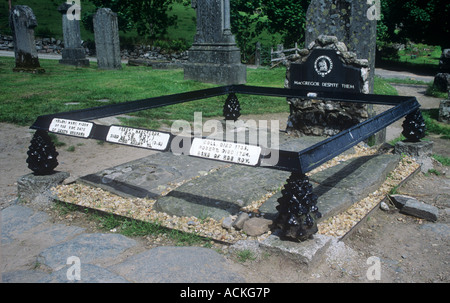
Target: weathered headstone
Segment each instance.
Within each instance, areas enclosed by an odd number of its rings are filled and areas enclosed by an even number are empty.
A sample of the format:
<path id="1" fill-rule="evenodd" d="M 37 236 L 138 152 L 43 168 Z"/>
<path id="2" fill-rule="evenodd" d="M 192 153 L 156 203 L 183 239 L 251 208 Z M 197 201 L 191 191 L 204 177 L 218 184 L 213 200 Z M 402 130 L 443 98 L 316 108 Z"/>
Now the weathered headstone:
<path id="1" fill-rule="evenodd" d="M 347 93 L 369 93 L 368 75 L 369 69 L 367 59 L 358 59 L 354 53 L 348 51 L 346 45 L 334 36 L 321 35 L 306 49 L 299 50 L 299 56 L 287 62 L 287 70 L 285 86 L 288 88 L 307 89 L 312 97 L 319 92 L 323 91 Z M 308 98 L 289 98 L 288 101 L 291 107 L 291 114 L 288 120 L 287 132 L 299 135 L 332 136 L 364 121 L 369 117 L 367 104 L 360 104 L 340 103 Z"/>
<path id="2" fill-rule="evenodd" d="M 121 64 L 120 47 L 117 14 L 108 8 L 99 8 L 94 17 L 94 27 L 96 50 L 97 56 L 98 68 L 103 69 L 120 69 L 122 68 Z"/>
<path id="3" fill-rule="evenodd" d="M 256 43 L 255 58 L 255 64 L 257 67 L 261 66 L 261 43 L 259 42 Z"/>
<path id="4" fill-rule="evenodd" d="M 77 18 L 73 18 L 70 13 L 68 15 L 68 11 L 73 5 L 66 2 L 58 6 L 58 12 L 60 12 L 62 16 L 62 24 L 64 40 L 64 48 L 62 51 L 62 59 L 58 62 L 61 64 L 79 66 L 89 66 L 89 61 L 86 57 L 86 53 L 84 48 L 82 46 L 80 27 L 80 22 Z M 79 7 L 76 9 L 80 9 Z"/>
<path id="5" fill-rule="evenodd" d="M 439 63 L 439 68 L 440 72 L 445 73 L 450 73 L 450 49 L 444 49 L 442 52 Z"/>
<path id="6" fill-rule="evenodd" d="M 192 0 L 192 6 L 197 10 L 197 30 L 192 47 L 188 50 L 189 59 L 184 68 L 184 78 L 223 85 L 242 84 L 246 83 L 246 67 L 241 62 L 240 50 L 236 44 L 235 39 L 230 30 L 230 0 Z"/>
<path id="7" fill-rule="evenodd" d="M 450 91 L 450 73 L 437 73 L 434 79 L 433 86 L 442 92 L 446 92 Z"/>
<path id="8" fill-rule="evenodd" d="M 19 72 L 44 73 L 45 71 L 40 65 L 35 43 L 34 29 L 37 25 L 37 20 L 31 8 L 24 5 L 15 5 L 10 11 L 9 20 L 14 42 L 15 58 L 15 67 L 12 71 Z"/>
<path id="9" fill-rule="evenodd" d="M 450 95 L 449 93 L 449 98 L 440 102 L 439 112 L 439 116 L 438 120 L 441 122 L 442 122 L 450 124 Z"/>
<path id="10" fill-rule="evenodd" d="M 308 8 L 306 19 L 305 42 L 306 47 L 313 42 L 321 35 L 336 36 L 338 40 L 345 43 L 349 51 L 354 52 L 358 58 L 367 59 L 369 63 L 369 93 L 373 92 L 375 66 L 377 14 L 379 16 L 379 7 L 371 1 L 328 0 L 312 0 Z"/>

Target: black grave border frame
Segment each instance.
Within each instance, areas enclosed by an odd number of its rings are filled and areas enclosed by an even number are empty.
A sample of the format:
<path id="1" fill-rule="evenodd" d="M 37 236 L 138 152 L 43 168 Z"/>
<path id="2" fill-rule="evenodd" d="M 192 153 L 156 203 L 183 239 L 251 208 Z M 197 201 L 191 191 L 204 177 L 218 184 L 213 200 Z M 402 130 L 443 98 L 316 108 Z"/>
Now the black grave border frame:
<path id="1" fill-rule="evenodd" d="M 230 120 L 229 116 L 236 118 L 240 113 L 227 116 L 225 108 L 233 101 L 234 111 L 240 111 L 240 106 L 236 94 L 309 99 L 337 102 L 386 105 L 393 107 L 365 121 L 298 152 L 266 148 L 261 147 L 257 164 L 250 166 L 268 168 L 292 172 L 283 190 L 277 209 L 279 214 L 272 227 L 279 229 L 281 238 L 297 241 L 307 240 L 317 232 L 317 221 L 321 216 L 316 205 L 318 198 L 314 194 L 306 174 L 361 142 L 366 140 L 391 124 L 406 116 L 403 126 L 403 133 L 408 140 L 418 141 L 424 136 L 425 126 L 420 110 L 420 105 L 415 97 L 380 95 L 320 90 L 312 92 L 305 89 L 278 88 L 242 85 L 230 85 L 121 103 L 79 110 L 39 116 L 30 128 L 36 130 L 29 149 L 27 162 L 29 168 L 37 174 L 51 174 L 58 163 L 56 159 L 58 155 L 48 135 L 53 119 L 64 119 L 92 123 L 92 128 L 87 137 L 75 137 L 109 142 L 115 144 L 122 144 L 106 140 L 112 126 L 169 134 L 169 139 L 165 150 L 146 148 L 163 152 L 172 152 L 172 143 L 175 138 L 181 136 L 170 133 L 147 129 L 124 126 L 95 124 L 92 120 L 155 108 L 224 95 L 228 95 L 224 108 L 224 115 L 226 120 Z M 270 156 L 274 152 L 278 152 L 278 162 L 274 165 Z M 34 167 L 43 165 L 44 169 L 40 173 Z M 191 135 L 190 139 L 191 144 L 198 137 Z M 247 164 L 223 161 L 230 164 L 243 165 Z M 222 160 L 200 157 L 206 160 L 217 161 Z M 225 141 L 207 137 L 202 139 Z M 125 144 L 127 146 L 140 148 L 144 147 Z M 188 152 L 188 156 L 199 157 Z M 233 141 L 250 146 L 254 145 Z M 42 162 L 34 166 L 33 162 Z M 182 151 L 186 154 L 186 148 Z"/>
<path id="2" fill-rule="evenodd" d="M 30 128 L 47 132 L 51 132 L 49 127 L 53 119 L 58 118 L 93 123 L 93 127 L 87 139 L 94 139 L 107 142 L 106 137 L 111 125 L 107 126 L 94 123 L 89 120 L 98 119 L 108 117 L 198 100 L 224 95 L 240 94 L 249 95 L 260 95 L 276 97 L 318 99 L 326 101 L 386 105 L 394 107 L 365 121 L 298 152 L 279 150 L 279 162 L 275 165 L 268 164 L 265 160 L 270 151 L 261 154 L 259 163 L 255 166 L 262 166 L 275 169 L 305 174 L 310 171 L 344 152 L 355 145 L 367 139 L 391 124 L 404 117 L 419 110 L 420 105 L 415 97 L 335 92 L 314 92 L 313 96 L 309 90 L 299 89 L 277 88 L 241 85 L 225 86 L 157 97 L 91 108 L 39 116 Z M 168 148 L 162 152 L 169 152 L 172 140 L 176 135 L 170 134 Z M 142 129 L 134 127 L 128 127 L 132 129 Z M 126 145 L 132 147 L 141 147 Z"/>

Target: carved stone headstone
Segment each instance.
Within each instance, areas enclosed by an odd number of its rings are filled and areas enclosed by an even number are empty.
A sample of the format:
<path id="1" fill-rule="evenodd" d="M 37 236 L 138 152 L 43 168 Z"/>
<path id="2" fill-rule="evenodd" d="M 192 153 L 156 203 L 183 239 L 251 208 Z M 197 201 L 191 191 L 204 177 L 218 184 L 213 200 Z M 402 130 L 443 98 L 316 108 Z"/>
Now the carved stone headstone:
<path id="1" fill-rule="evenodd" d="M 62 59 L 58 62 L 61 64 L 79 66 L 89 66 L 89 61 L 86 57 L 85 49 L 82 46 L 80 26 L 80 21 L 76 18 L 72 18 L 68 15 L 68 11 L 72 5 L 65 2 L 58 7 L 58 12 L 60 12 L 62 16 L 62 23 L 64 42 L 64 48 L 62 51 Z"/>
<path id="2" fill-rule="evenodd" d="M 40 65 L 35 43 L 34 29 L 37 25 L 37 20 L 31 8 L 24 5 L 16 5 L 10 10 L 9 21 L 12 32 L 15 54 L 15 67 L 12 71 L 19 72 L 44 73 L 45 71 Z"/>
<path id="3" fill-rule="evenodd" d="M 192 47 L 188 51 L 189 60 L 184 67 L 184 78 L 223 85 L 242 84 L 246 83 L 246 67 L 241 62 L 240 50 L 237 46 L 230 29 L 230 0 L 192 0 L 192 6 L 196 9 L 197 15 L 197 30 Z"/>
<path id="4" fill-rule="evenodd" d="M 298 57 L 288 61 L 285 87 L 296 89 L 306 89 L 311 97 L 322 91 L 352 93 L 368 93 L 369 89 L 368 78 L 369 69 L 367 60 L 357 58 L 355 54 L 347 50 L 346 45 L 333 36 L 326 36 L 322 35 L 310 45 L 310 48 L 300 50 Z M 287 131 L 296 135 L 331 136 L 360 123 L 368 118 L 368 106 L 364 104 L 357 104 L 333 102 L 313 98 L 288 98 L 291 109 L 291 113 L 288 120 Z"/>
<path id="5" fill-rule="evenodd" d="M 312 0 L 309 5 L 306 18 L 305 39 L 305 45 L 308 46 L 316 40 L 321 35 L 335 36 L 337 39 L 345 44 L 349 52 L 353 52 L 357 58 L 363 59 L 367 59 L 369 69 L 368 80 L 369 94 L 374 92 L 375 65 L 376 45 L 377 21 L 380 15 L 380 1 L 361 1 L 339 0 Z M 382 130 L 368 141 L 377 145 L 386 141 L 386 130 Z M 384 109 L 377 105 L 369 105 L 368 108 L 369 117 L 373 117 Z"/>
<path id="6" fill-rule="evenodd" d="M 373 92 L 375 66 L 376 42 L 376 30 L 377 24 L 376 17 L 373 16 L 372 11 L 378 9 L 372 2 L 364 1 L 334 0 L 312 0 L 308 8 L 306 19 L 305 42 L 306 47 L 313 42 L 321 35 L 336 36 L 338 40 L 346 44 L 348 50 L 355 53 L 358 58 L 363 58 L 368 60 L 370 69 L 369 74 L 369 93 Z"/>
<path id="7" fill-rule="evenodd" d="M 119 34 L 117 14 L 108 8 L 99 8 L 94 17 L 94 27 L 96 50 L 97 56 L 98 68 L 103 69 L 121 69 L 122 67 L 121 63 L 120 48 Z"/>

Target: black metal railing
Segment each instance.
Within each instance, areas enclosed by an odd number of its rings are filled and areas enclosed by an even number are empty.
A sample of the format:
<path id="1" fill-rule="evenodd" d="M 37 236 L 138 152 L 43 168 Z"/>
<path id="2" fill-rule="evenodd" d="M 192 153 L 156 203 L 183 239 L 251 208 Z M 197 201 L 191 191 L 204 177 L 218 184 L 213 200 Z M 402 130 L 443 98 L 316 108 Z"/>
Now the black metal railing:
<path id="1" fill-rule="evenodd" d="M 321 216 L 316 206 L 317 198 L 312 192 L 311 187 L 305 174 L 373 135 L 393 123 L 406 116 L 403 135 L 411 141 L 419 141 L 424 135 L 424 123 L 419 109 L 420 105 L 415 97 L 394 96 L 320 91 L 312 93 L 306 90 L 236 85 L 231 85 L 176 94 L 104 106 L 42 116 L 38 117 L 31 128 L 37 130 L 28 153 L 29 168 L 37 174 L 50 174 L 57 165 L 57 154 L 46 132 L 50 132 L 122 144 L 120 140 L 111 140 L 108 136 L 113 136 L 118 127 L 123 132 L 138 132 L 141 137 L 151 138 L 154 143 L 144 146 L 127 142 L 128 145 L 147 148 L 167 152 L 173 152 L 172 143 L 176 136 L 170 133 L 125 127 L 100 125 L 89 121 L 96 119 L 176 104 L 224 95 L 229 95 L 223 109 L 226 120 L 236 120 L 240 114 L 240 106 L 236 94 L 325 100 L 326 101 L 388 105 L 393 107 L 384 112 L 323 141 L 301 151 L 270 150 L 258 149 L 257 154 L 258 160 L 251 164 L 244 161 L 230 161 L 234 164 L 260 166 L 292 172 L 279 203 L 279 216 L 275 224 L 282 229 L 284 235 L 291 239 L 304 240 L 317 232 L 316 219 Z M 74 128 L 86 126 L 82 131 L 67 132 L 58 127 L 51 129 L 58 122 L 66 128 L 72 124 Z M 273 152 L 279 152 L 278 162 L 267 161 L 267 155 Z M 204 158 L 220 161 L 229 161 L 230 159 L 205 157 Z M 203 157 L 198 154 L 191 154 L 188 156 Z M 196 138 L 191 137 L 191 143 Z"/>

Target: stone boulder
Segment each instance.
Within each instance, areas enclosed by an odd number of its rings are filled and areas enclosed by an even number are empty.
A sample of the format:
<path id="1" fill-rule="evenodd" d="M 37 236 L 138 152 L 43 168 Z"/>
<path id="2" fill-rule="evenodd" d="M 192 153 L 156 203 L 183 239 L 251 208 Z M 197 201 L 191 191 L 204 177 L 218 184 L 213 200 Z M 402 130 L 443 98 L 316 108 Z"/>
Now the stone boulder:
<path id="1" fill-rule="evenodd" d="M 440 91 L 444 92 L 448 92 L 450 88 L 450 73 L 439 73 L 435 76 L 433 85 Z"/>
<path id="2" fill-rule="evenodd" d="M 439 64 L 439 68 L 441 72 L 446 73 L 450 73 L 450 49 L 444 49 L 440 58 Z"/>
<path id="3" fill-rule="evenodd" d="M 446 100 L 442 100 L 440 103 L 439 112 L 439 121 L 442 122 L 446 123 L 450 123 L 450 98 Z"/>

